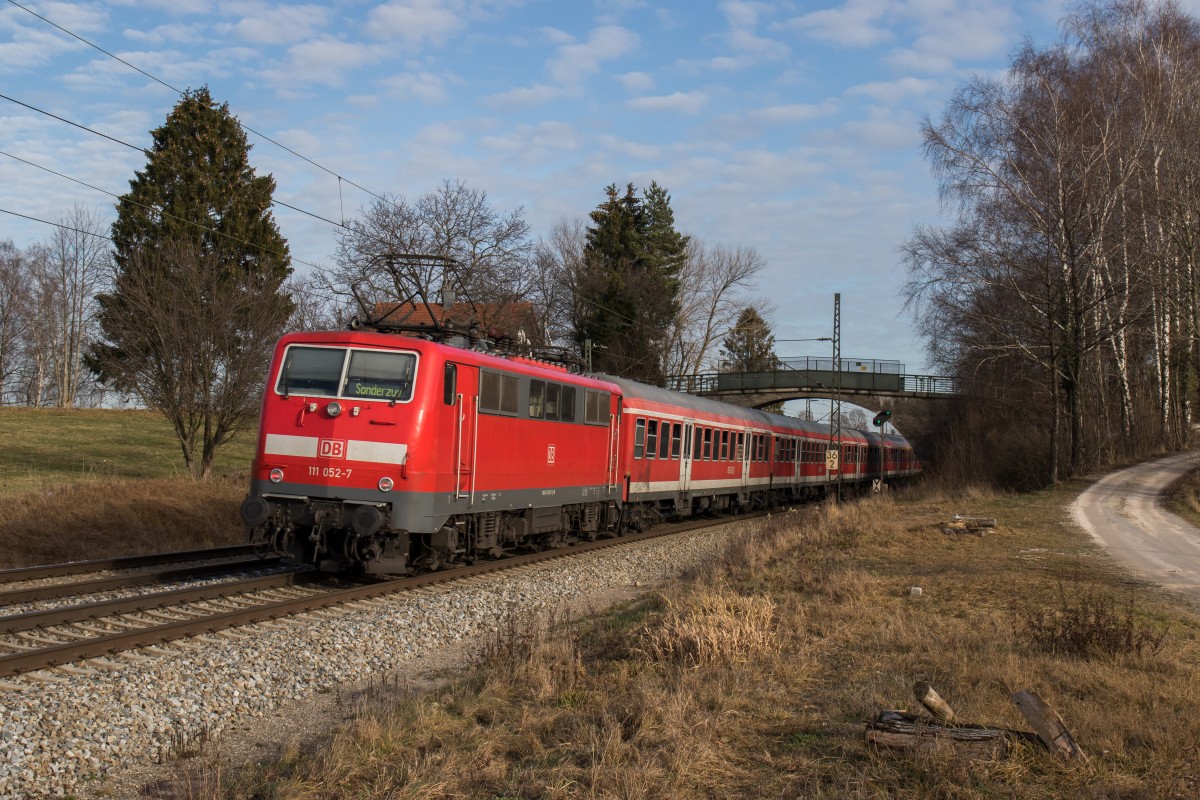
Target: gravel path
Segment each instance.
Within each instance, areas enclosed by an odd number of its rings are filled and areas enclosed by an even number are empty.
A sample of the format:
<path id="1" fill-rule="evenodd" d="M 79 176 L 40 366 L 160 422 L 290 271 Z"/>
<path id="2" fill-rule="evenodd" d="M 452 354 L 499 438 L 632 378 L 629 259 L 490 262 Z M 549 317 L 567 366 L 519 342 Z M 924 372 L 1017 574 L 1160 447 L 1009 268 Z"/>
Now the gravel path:
<path id="1" fill-rule="evenodd" d="M 448 587 L 431 588 L 129 653 L 0 682 L 0 800 L 91 794 L 114 798 L 113 778 L 171 757 L 178 751 L 271 712 L 280 705 L 401 668 L 413 660 L 496 628 L 507 615 L 554 607 L 624 586 L 642 586 L 674 576 L 720 557 L 731 543 L 762 523 L 749 521 L 561 560 Z"/>

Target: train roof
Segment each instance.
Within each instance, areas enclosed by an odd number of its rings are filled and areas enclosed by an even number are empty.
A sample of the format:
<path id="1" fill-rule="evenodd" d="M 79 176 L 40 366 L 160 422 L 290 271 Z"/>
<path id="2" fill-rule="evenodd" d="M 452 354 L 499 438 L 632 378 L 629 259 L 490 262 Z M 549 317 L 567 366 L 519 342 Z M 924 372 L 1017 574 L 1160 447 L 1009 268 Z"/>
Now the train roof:
<path id="1" fill-rule="evenodd" d="M 697 396 L 677 392 L 602 373 L 597 373 L 592 377 L 618 385 L 626 397 L 717 415 L 738 417 L 761 427 L 783 428 L 799 432 L 824 436 L 830 436 L 830 426 L 818 422 L 780 415 Z M 865 438 L 869 443 L 878 443 L 881 434 L 875 431 L 845 428 L 842 436 L 852 435 Z M 907 440 L 899 433 L 885 435 L 886 442 L 907 445 Z"/>

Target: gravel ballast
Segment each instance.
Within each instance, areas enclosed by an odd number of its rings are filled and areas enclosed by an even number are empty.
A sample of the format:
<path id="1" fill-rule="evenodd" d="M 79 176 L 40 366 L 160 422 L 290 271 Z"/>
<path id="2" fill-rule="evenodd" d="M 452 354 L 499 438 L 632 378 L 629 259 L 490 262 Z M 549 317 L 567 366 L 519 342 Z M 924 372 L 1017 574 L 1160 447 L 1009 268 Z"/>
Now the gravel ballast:
<path id="1" fill-rule="evenodd" d="M 143 767 L 168 758 L 192 743 L 211 739 L 240 722 L 266 714 L 282 704 L 398 669 L 415 659 L 496 628 L 506 616 L 556 607 L 623 586 L 643 586 L 682 574 L 721 557 L 729 546 L 762 523 L 747 521 L 563 559 L 433 589 L 425 589 L 208 636 L 0 681 L 0 800 L 87 794 L 123 771 Z"/>

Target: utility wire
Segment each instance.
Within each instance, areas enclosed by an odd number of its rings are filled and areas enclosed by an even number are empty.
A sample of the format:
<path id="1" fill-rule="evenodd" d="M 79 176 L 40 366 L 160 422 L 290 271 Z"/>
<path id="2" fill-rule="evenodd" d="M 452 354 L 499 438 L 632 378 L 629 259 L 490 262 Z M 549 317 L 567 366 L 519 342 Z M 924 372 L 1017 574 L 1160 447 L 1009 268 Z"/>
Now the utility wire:
<path id="1" fill-rule="evenodd" d="M 282 252 L 270 250 L 262 246 L 236 237 L 218 230 L 178 216 L 146 204 L 138 202 L 126 197 L 125 202 L 160 214 L 164 216 L 234 242 L 240 244 L 255 248 L 266 254 L 287 257 L 298 263 L 315 268 L 322 269 L 319 265 L 311 263 Z M 7 152 L 0 149 L 0 154 L 22 163 L 115 198 L 121 200 L 121 196 L 104 189 Z"/>
<path id="2" fill-rule="evenodd" d="M 0 98 L 11 102 L 70 125 L 140 152 L 146 153 L 146 150 L 116 138 L 54 114 L 43 109 L 35 107 L 4 94 L 0 94 Z"/>
<path id="3" fill-rule="evenodd" d="M 4 99 L 76 127 L 93 134 L 112 141 L 150 156 L 151 152 L 137 146 L 87 127 L 83 125 L 53 114 L 45 110 L 14 99 L 1 93 L 0 98 Z M 348 226 L 328 219 L 315 213 L 272 198 L 271 204 L 285 207 L 326 223 L 349 230 Z"/>
<path id="4" fill-rule="evenodd" d="M 5 213 L 28 220 L 45 224 L 71 231 L 107 240 L 112 241 L 111 237 L 91 231 L 71 227 L 63 224 L 52 222 L 35 217 L 0 208 L 0 213 Z"/>
<path id="5" fill-rule="evenodd" d="M 85 38 L 38 14 L 15 0 L 7 0 L 11 4 L 81 42 L 93 48 L 182 96 L 185 92 L 154 75 L 117 56 Z M 265 140 L 325 172 L 381 201 L 393 205 L 391 201 L 335 172 L 266 135 L 247 126 L 235 117 L 236 122 L 245 130 Z"/>

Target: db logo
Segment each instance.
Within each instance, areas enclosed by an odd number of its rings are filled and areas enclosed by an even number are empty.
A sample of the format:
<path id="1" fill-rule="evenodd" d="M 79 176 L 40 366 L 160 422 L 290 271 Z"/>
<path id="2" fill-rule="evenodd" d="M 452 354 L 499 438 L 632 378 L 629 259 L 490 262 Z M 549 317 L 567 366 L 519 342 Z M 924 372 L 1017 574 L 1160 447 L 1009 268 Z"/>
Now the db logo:
<path id="1" fill-rule="evenodd" d="M 556 445 L 548 445 L 547 450 L 547 464 L 552 466 L 555 462 L 556 452 Z"/>
<path id="2" fill-rule="evenodd" d="M 344 458 L 346 453 L 346 440 L 318 439 L 318 457 L 337 458 Z"/>

